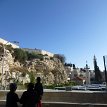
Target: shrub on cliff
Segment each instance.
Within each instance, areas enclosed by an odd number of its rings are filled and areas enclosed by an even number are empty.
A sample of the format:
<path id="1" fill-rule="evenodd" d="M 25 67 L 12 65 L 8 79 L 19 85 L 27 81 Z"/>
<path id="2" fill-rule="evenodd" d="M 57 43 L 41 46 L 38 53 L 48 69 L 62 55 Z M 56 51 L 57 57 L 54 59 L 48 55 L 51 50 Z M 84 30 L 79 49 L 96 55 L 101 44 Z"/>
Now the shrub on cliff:
<path id="1" fill-rule="evenodd" d="M 11 54 L 13 50 L 13 49 L 12 45 L 5 45 L 5 48 L 10 51 Z"/>
<path id="2" fill-rule="evenodd" d="M 29 73 L 30 81 L 31 83 L 35 83 L 35 77 L 32 71 L 30 72 Z"/>
<path id="3" fill-rule="evenodd" d="M 41 54 L 37 54 L 33 52 L 32 53 L 26 52 L 28 57 L 28 60 L 37 59 L 43 60 L 43 55 Z"/>
<path id="4" fill-rule="evenodd" d="M 54 54 L 54 57 L 59 59 L 64 65 L 65 62 L 65 56 L 61 54 Z"/>
<path id="5" fill-rule="evenodd" d="M 14 49 L 14 51 L 13 55 L 15 59 L 15 61 L 20 61 L 18 62 L 24 63 L 28 58 L 26 52 L 21 49 L 16 49 L 18 48 Z"/>
<path id="6" fill-rule="evenodd" d="M 3 53 L 4 51 L 3 46 L 0 45 L 0 53 Z"/>

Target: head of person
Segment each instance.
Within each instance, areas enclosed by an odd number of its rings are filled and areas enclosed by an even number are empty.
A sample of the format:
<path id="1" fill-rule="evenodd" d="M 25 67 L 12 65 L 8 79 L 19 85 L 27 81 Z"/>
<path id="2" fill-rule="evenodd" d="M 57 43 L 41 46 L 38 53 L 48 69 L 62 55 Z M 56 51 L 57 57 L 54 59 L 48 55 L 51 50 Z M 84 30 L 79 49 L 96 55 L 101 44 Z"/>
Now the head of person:
<path id="1" fill-rule="evenodd" d="M 34 88 L 34 84 L 33 83 L 29 83 L 27 87 L 27 90 L 33 90 Z"/>
<path id="2" fill-rule="evenodd" d="M 38 81 L 36 82 L 41 82 L 41 78 L 39 77 L 38 76 L 36 80 Z"/>
<path id="3" fill-rule="evenodd" d="M 10 91 L 15 92 L 17 88 L 17 85 L 14 83 L 10 83 L 9 89 L 10 87 Z"/>

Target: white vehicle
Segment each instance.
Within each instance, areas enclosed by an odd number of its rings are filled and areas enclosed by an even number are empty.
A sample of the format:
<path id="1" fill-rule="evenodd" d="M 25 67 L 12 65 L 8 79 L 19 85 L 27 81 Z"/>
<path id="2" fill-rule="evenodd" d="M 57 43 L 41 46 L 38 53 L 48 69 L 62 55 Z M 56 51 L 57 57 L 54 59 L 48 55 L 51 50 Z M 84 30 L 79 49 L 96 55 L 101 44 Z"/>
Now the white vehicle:
<path id="1" fill-rule="evenodd" d="M 86 90 L 86 87 L 84 86 L 79 85 L 75 86 L 72 86 L 72 90 Z"/>
<path id="2" fill-rule="evenodd" d="M 99 91 L 103 90 L 101 86 L 98 84 L 90 84 L 92 85 L 87 85 L 86 88 L 88 90 L 95 91 Z"/>

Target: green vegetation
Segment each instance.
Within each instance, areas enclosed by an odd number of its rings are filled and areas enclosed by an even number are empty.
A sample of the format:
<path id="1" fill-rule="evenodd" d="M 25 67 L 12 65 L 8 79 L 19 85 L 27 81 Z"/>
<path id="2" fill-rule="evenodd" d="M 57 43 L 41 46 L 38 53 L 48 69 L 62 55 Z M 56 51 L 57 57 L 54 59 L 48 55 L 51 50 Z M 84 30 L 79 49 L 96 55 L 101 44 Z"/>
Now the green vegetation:
<path id="1" fill-rule="evenodd" d="M 75 65 L 76 64 L 66 63 L 65 62 L 64 66 L 68 66 L 73 67 L 74 70 L 76 68 Z"/>
<path id="2" fill-rule="evenodd" d="M 28 60 L 37 59 L 43 60 L 43 55 L 42 54 L 38 54 L 34 52 L 30 53 L 26 51 L 28 59 Z"/>
<path id="3" fill-rule="evenodd" d="M 4 46 L 0 45 L 0 53 L 3 53 L 4 51 L 3 47 Z"/>
<path id="4" fill-rule="evenodd" d="M 54 57 L 59 59 L 64 65 L 65 62 L 65 56 L 61 54 L 54 54 Z"/>
<path id="5" fill-rule="evenodd" d="M 4 52 L 3 45 L 4 44 L 0 43 L 0 53 L 3 53 Z"/>
<path id="6" fill-rule="evenodd" d="M 12 53 L 14 49 L 13 49 L 12 45 L 5 45 L 5 48 L 11 52 L 9 53 Z"/>
<path id="7" fill-rule="evenodd" d="M 30 81 L 31 83 L 35 83 L 35 77 L 32 71 L 30 72 L 29 73 Z"/>
<path id="8" fill-rule="evenodd" d="M 97 61 L 95 55 L 94 57 L 94 67 L 95 77 L 95 81 L 93 82 L 97 83 L 101 83 L 102 81 L 102 77 L 101 72 L 98 65 L 97 66 Z"/>
<path id="9" fill-rule="evenodd" d="M 14 49 L 13 57 L 14 56 L 15 57 L 15 61 L 20 61 L 18 62 L 23 63 L 28 59 L 27 56 L 26 52 L 21 49 L 16 49 L 18 48 Z"/>
<path id="10" fill-rule="evenodd" d="M 18 67 L 12 67 L 11 65 L 10 69 L 10 73 L 17 71 L 22 72 L 21 78 L 22 77 L 26 77 L 24 76 L 28 73 L 29 75 L 30 82 L 35 83 L 35 77 L 36 73 L 35 75 L 32 69 L 32 72 L 28 72 L 28 67 L 27 69 L 26 65 L 28 64 L 30 65 L 34 58 L 35 59 L 40 59 L 38 60 L 36 60 L 36 65 L 40 65 L 41 66 L 39 67 L 44 66 L 46 65 L 40 61 L 40 60 L 44 60 L 46 58 L 54 61 L 54 59 L 60 63 L 60 61 L 64 64 L 65 60 L 65 59 L 64 55 L 56 54 L 55 53 L 54 57 L 49 57 L 46 53 L 45 55 L 39 54 L 35 52 L 31 52 L 25 51 L 22 49 L 17 48 L 15 49 L 12 48 L 11 45 L 7 45 L 9 46 L 6 46 L 6 50 L 7 49 L 11 52 L 13 57 L 14 57 L 14 60 L 20 62 L 19 64 L 22 66 Z M 62 84 L 58 84 L 46 85 L 43 87 L 48 88 L 54 89 L 56 87 L 61 87 L 66 86 L 73 85 L 73 83 L 71 84 L 66 83 Z M 14 82 L 16 82 L 19 86 L 20 84 L 20 86 L 24 84 L 25 85 L 27 85 L 23 83 L 23 84 L 18 81 L 18 77 L 17 77 Z M 35 67 L 37 66 L 34 66 L 37 71 L 39 69 Z M 59 60 L 57 60 L 58 58 Z M 1 47 L 2 49 L 2 46 Z M 34 63 L 35 65 L 35 62 Z M 56 71 L 57 73 L 57 70 Z"/>
<path id="11" fill-rule="evenodd" d="M 54 58 L 52 57 L 50 57 L 50 60 L 54 60 Z"/>
<path id="12" fill-rule="evenodd" d="M 47 89 L 54 89 L 56 87 L 62 87 L 69 86 L 73 86 L 77 85 L 76 82 L 73 82 L 69 81 L 71 82 L 60 84 L 56 84 L 48 85 L 44 85 L 44 88 Z"/>
<path id="13" fill-rule="evenodd" d="M 4 52 L 4 48 L 8 50 L 12 53 L 13 49 L 11 45 L 3 45 L 2 43 L 0 43 L 0 52 Z M 3 47 L 4 47 L 4 48 Z"/>
<path id="14" fill-rule="evenodd" d="M 14 49 L 14 53 L 12 54 L 15 58 L 15 61 L 20 61 L 18 62 L 23 63 L 27 60 L 29 60 L 38 59 L 43 60 L 43 55 L 42 54 L 38 54 L 34 53 L 35 52 L 30 53 L 21 49 Z"/>
<path id="15" fill-rule="evenodd" d="M 54 84 L 50 85 L 44 85 L 42 86 L 46 89 L 53 89 L 57 86 Z"/>

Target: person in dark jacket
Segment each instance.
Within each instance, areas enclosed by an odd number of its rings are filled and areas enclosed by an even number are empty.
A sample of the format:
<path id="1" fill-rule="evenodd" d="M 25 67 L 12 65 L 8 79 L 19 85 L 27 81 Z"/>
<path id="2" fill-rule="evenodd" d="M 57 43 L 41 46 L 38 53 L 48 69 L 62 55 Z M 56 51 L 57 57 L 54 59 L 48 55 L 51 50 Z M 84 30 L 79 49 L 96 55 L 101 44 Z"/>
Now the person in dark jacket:
<path id="1" fill-rule="evenodd" d="M 10 87 L 10 92 L 7 93 L 6 100 L 6 107 L 18 107 L 17 102 L 19 102 L 19 98 L 17 94 L 15 92 L 17 88 L 16 84 L 15 83 L 11 83 L 9 89 Z"/>
<path id="2" fill-rule="evenodd" d="M 23 92 L 23 93 L 20 99 L 20 103 L 22 104 L 22 107 L 36 107 L 36 105 L 38 98 L 36 92 L 34 90 L 34 84 L 33 83 L 29 83 L 27 87 L 27 91 Z"/>
<path id="3" fill-rule="evenodd" d="M 43 94 L 43 87 L 41 82 L 41 78 L 39 77 L 37 77 L 36 81 L 37 79 L 37 81 L 35 85 L 34 91 L 35 90 L 37 92 L 38 98 L 39 99 L 37 105 L 37 107 L 41 107 L 42 106 L 41 101 Z"/>

